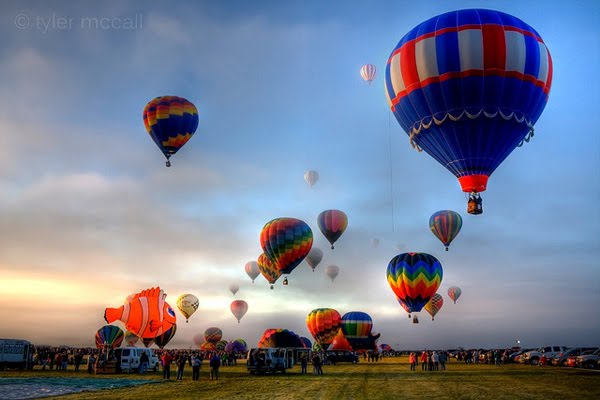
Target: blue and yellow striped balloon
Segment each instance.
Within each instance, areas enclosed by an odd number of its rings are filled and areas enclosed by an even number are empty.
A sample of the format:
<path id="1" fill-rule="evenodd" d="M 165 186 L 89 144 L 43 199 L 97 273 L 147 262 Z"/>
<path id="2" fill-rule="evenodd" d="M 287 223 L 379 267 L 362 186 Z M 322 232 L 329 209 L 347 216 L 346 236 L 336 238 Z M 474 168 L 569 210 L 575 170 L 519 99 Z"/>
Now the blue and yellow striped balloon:
<path id="1" fill-rule="evenodd" d="M 459 213 L 451 210 L 443 210 L 435 212 L 430 218 L 429 223 L 430 228 L 433 233 L 444 245 L 447 252 L 449 246 L 452 241 L 458 234 L 462 226 L 462 218 Z"/>

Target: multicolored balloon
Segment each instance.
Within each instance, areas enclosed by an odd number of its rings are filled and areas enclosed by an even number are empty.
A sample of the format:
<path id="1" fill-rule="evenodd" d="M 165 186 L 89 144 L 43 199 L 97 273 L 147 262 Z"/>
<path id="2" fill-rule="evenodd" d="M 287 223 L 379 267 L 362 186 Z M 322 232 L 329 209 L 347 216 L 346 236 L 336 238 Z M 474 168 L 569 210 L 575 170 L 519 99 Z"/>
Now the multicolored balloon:
<path id="1" fill-rule="evenodd" d="M 255 282 L 254 281 L 259 274 L 260 276 L 260 270 L 257 262 L 255 261 L 250 261 L 245 264 L 245 270 L 247 274 L 251 279 L 253 284 Z"/>
<path id="2" fill-rule="evenodd" d="M 230 309 L 232 313 L 238 321 L 239 324 L 241 319 L 244 315 L 245 315 L 248 310 L 248 305 L 246 301 L 242 300 L 234 300 L 230 305 Z"/>
<path id="3" fill-rule="evenodd" d="M 312 269 L 313 272 L 320 262 L 322 261 L 323 257 L 323 251 L 316 247 L 312 247 L 307 256 L 306 255 L 306 260 L 309 265 Z"/>
<path id="4" fill-rule="evenodd" d="M 95 337 L 95 342 L 96 348 L 116 348 L 120 346 L 123 341 L 124 337 L 124 333 L 122 329 L 117 326 L 113 325 L 106 325 L 97 330 Z"/>
<path id="5" fill-rule="evenodd" d="M 533 126 L 540 116 L 547 102 L 553 75 L 553 66 L 550 54 L 541 37 L 532 27 L 515 17 L 499 11 L 480 9 L 466 9 L 446 13 L 432 18 L 418 25 L 404 36 L 393 50 L 387 63 L 385 78 L 386 95 L 391 109 L 402 128 L 407 132 L 412 146 L 427 153 L 457 177 L 464 192 L 477 194 L 486 190 L 488 178 L 516 147 L 533 137 Z"/>
<path id="6" fill-rule="evenodd" d="M 308 349 L 312 348 L 312 342 L 307 337 L 301 336 L 300 338 L 303 344 L 303 347 Z"/>
<path id="7" fill-rule="evenodd" d="M 434 235 L 444 244 L 446 251 L 447 251 L 450 244 L 460 231 L 462 224 L 462 218 L 459 213 L 449 210 L 442 210 L 436 212 L 430 217 L 429 226 Z"/>
<path id="8" fill-rule="evenodd" d="M 346 214 L 339 210 L 325 210 L 319 214 L 317 221 L 319 228 L 324 236 L 331 243 L 331 249 L 334 249 L 334 243 L 339 239 L 346 229 L 348 224 L 348 218 Z"/>
<path id="9" fill-rule="evenodd" d="M 398 302 L 404 310 L 408 313 L 408 317 L 411 318 L 411 316 L 412 310 L 408 304 L 401 299 L 397 297 L 396 298 Z"/>
<path id="10" fill-rule="evenodd" d="M 345 314 L 341 317 L 341 330 L 345 338 L 349 340 L 354 339 L 366 339 L 371 332 L 373 324 L 372 319 L 368 314 L 360 311 L 352 311 Z"/>
<path id="11" fill-rule="evenodd" d="M 219 342 L 222 338 L 222 331 L 220 328 L 216 327 L 210 327 L 206 329 L 204 333 L 204 337 L 205 341 L 211 343 L 215 343 Z"/>
<path id="12" fill-rule="evenodd" d="M 382 343 L 384 344 L 380 344 L 379 347 L 382 352 L 386 352 L 393 351 L 393 348 L 388 344 Z"/>
<path id="13" fill-rule="evenodd" d="M 217 350 L 221 351 L 225 350 L 226 346 L 227 346 L 228 342 L 227 340 L 219 340 L 221 341 L 217 342 L 215 346 Z"/>
<path id="14" fill-rule="evenodd" d="M 387 279 L 390 286 L 393 291 L 398 298 L 404 301 L 413 312 L 419 312 L 436 292 L 440 285 L 443 277 L 443 271 L 441 263 L 433 256 L 426 253 L 403 253 L 392 258 L 387 268 Z"/>
<path id="15" fill-rule="evenodd" d="M 300 264 L 309 252 L 312 246 L 313 240 L 313 234 L 311 229 L 304 221 L 294 218 L 283 217 L 274 219 L 268 222 L 263 228 L 260 235 L 260 243 L 264 252 L 282 274 L 290 274 L 296 266 Z"/>
<path id="16" fill-rule="evenodd" d="M 206 352 L 212 352 L 217 351 L 216 344 L 211 342 L 205 342 L 199 345 L 200 350 Z"/>
<path id="17" fill-rule="evenodd" d="M 263 276 L 269 283 L 272 290 L 274 284 L 281 275 L 281 271 L 277 267 L 275 263 L 268 258 L 266 254 L 262 253 L 258 258 L 258 262 L 257 263 L 259 267 L 260 272 Z"/>
<path id="18" fill-rule="evenodd" d="M 375 65 L 371 64 L 366 64 L 361 67 L 360 72 L 362 78 L 370 85 L 371 83 L 375 78 L 377 74 L 377 69 Z"/>
<path id="19" fill-rule="evenodd" d="M 172 340 L 175 335 L 177 328 L 176 324 L 175 324 L 168 330 L 162 334 L 155 337 L 155 342 L 157 345 L 161 350 Z"/>
<path id="20" fill-rule="evenodd" d="M 456 302 L 461 295 L 462 291 L 461 288 L 460 288 L 456 286 L 453 286 L 449 288 L 447 292 L 449 297 L 453 300 L 454 304 L 456 304 Z"/>
<path id="21" fill-rule="evenodd" d="M 304 177 L 304 178 L 308 185 L 312 188 L 315 183 L 319 180 L 319 173 L 313 170 L 309 170 L 305 172 Z"/>
<path id="22" fill-rule="evenodd" d="M 198 309 L 199 305 L 199 299 L 195 295 L 191 294 L 184 294 L 179 296 L 176 303 L 178 308 L 183 315 L 186 319 L 186 323 L 188 323 L 191 316 Z"/>
<path id="23" fill-rule="evenodd" d="M 337 334 L 328 348 L 329 351 L 351 351 L 354 349 L 353 348 L 350 341 L 346 338 L 342 331 L 343 330 L 339 330 Z"/>
<path id="24" fill-rule="evenodd" d="M 427 304 L 425 304 L 424 308 L 431 316 L 433 321 L 435 316 L 439 311 L 442 307 L 444 302 L 442 297 L 439 293 L 435 293 L 432 297 Z"/>
<path id="25" fill-rule="evenodd" d="M 317 343 L 319 343 L 323 348 L 327 348 L 331 343 L 337 334 L 341 327 L 341 316 L 335 309 L 327 308 L 319 308 L 313 310 L 308 314 L 306 322 L 309 331 L 312 335 Z"/>
<path id="26" fill-rule="evenodd" d="M 334 265 L 328 265 L 325 269 L 326 274 L 332 281 L 332 283 L 337 276 L 338 276 L 340 269 L 338 266 Z"/>
<path id="27" fill-rule="evenodd" d="M 155 98 L 148 103 L 143 111 L 143 122 L 148 133 L 167 159 L 166 166 L 170 167 L 170 157 L 186 144 L 189 139 L 194 135 L 199 123 L 198 112 L 195 106 L 190 102 L 184 98 L 175 96 L 163 96 Z"/>

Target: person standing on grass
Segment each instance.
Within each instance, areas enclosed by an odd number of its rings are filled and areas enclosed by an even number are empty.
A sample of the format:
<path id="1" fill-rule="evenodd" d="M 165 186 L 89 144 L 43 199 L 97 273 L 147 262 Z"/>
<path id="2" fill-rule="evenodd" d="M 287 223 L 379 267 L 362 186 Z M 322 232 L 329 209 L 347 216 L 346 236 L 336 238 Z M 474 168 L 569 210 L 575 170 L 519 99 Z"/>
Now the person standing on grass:
<path id="1" fill-rule="evenodd" d="M 95 371 L 94 371 L 96 360 L 96 359 L 93 353 L 89 355 L 88 360 L 88 366 L 87 370 L 89 374 L 94 374 Z"/>
<path id="2" fill-rule="evenodd" d="M 195 353 L 192 356 L 192 379 L 195 380 L 199 380 L 200 375 L 200 371 L 202 363 L 202 358 Z"/>
<path id="3" fill-rule="evenodd" d="M 177 357 L 176 362 L 177 369 L 176 380 L 182 381 L 183 376 L 186 362 L 187 362 L 187 358 L 185 353 L 180 352 Z"/>
<path id="4" fill-rule="evenodd" d="M 306 374 L 307 372 L 307 358 L 306 354 L 302 354 L 300 358 L 301 364 L 301 374 Z"/>
<path id="5" fill-rule="evenodd" d="M 75 371 L 79 371 L 79 368 L 81 363 L 83 359 L 83 351 L 81 350 L 79 350 L 75 356 L 74 359 L 74 363 Z"/>
<path id="6" fill-rule="evenodd" d="M 161 359 L 163 368 L 163 379 L 167 379 L 170 380 L 170 369 L 173 358 L 168 351 L 165 351 Z"/>
<path id="7" fill-rule="evenodd" d="M 149 358 L 148 354 L 144 351 L 143 351 L 140 357 L 140 365 L 139 370 L 140 374 L 145 374 L 148 368 L 149 362 Z"/>
<path id="8" fill-rule="evenodd" d="M 417 358 L 415 352 L 411 352 L 409 356 L 410 370 L 412 371 L 416 371 Z"/>
<path id="9" fill-rule="evenodd" d="M 213 380 L 213 378 L 217 380 L 218 380 L 218 376 L 219 368 L 221 365 L 221 360 L 218 354 L 215 352 L 211 359 L 209 363 L 210 367 L 210 379 Z"/>
<path id="10" fill-rule="evenodd" d="M 425 371 L 427 368 L 427 351 L 423 351 L 420 356 L 420 360 L 422 369 L 422 371 Z"/>
<path id="11" fill-rule="evenodd" d="M 446 352 L 445 351 L 441 351 L 439 355 L 439 361 L 441 368 L 441 370 L 445 370 L 446 368 L 446 364 L 448 357 Z"/>

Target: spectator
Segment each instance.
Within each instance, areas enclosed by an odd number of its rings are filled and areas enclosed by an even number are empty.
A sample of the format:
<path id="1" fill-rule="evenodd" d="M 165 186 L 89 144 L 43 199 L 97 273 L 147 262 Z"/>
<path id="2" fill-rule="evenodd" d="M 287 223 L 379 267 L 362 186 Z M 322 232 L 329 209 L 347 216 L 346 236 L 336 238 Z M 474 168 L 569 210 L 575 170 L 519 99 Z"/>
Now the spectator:
<path id="1" fill-rule="evenodd" d="M 217 380 L 218 380 L 218 376 L 219 368 L 221 365 L 221 360 L 218 354 L 215 352 L 211 359 L 209 363 L 210 367 L 210 379 L 213 380 L 213 378 Z"/>
<path id="2" fill-rule="evenodd" d="M 195 380 L 199 380 L 200 375 L 200 371 L 202 363 L 202 358 L 196 354 L 194 353 L 192 356 L 192 379 Z"/>
<path id="3" fill-rule="evenodd" d="M 187 357 L 185 353 L 179 353 L 177 358 L 176 361 L 177 369 L 176 380 L 182 381 L 183 376 L 186 362 L 187 362 Z"/>
<path id="4" fill-rule="evenodd" d="M 411 352 L 409 356 L 410 368 L 411 371 L 416 371 L 417 358 L 415 352 Z"/>
<path id="5" fill-rule="evenodd" d="M 145 374 L 147 371 L 149 364 L 149 357 L 145 350 L 143 351 L 140 357 L 140 366 L 139 370 L 140 374 Z"/>
<path id="6" fill-rule="evenodd" d="M 171 363 L 173 360 L 173 358 L 167 350 L 163 355 L 161 359 L 162 367 L 163 365 L 163 379 L 169 379 L 170 381 L 170 369 Z"/>

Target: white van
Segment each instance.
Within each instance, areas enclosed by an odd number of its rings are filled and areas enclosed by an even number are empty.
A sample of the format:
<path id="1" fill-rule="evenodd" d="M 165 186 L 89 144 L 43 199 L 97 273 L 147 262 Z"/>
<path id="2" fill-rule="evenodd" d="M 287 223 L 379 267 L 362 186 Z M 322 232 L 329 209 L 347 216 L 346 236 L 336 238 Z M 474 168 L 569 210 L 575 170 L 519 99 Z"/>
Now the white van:
<path id="1" fill-rule="evenodd" d="M 33 347 L 30 341 L 15 339 L 0 339 L 0 370 L 4 370 L 6 368 L 33 369 Z"/>
<path id="2" fill-rule="evenodd" d="M 152 349 L 143 347 L 127 347 L 115 349 L 115 355 L 120 361 L 120 368 L 122 372 L 139 371 L 140 363 L 140 358 L 143 352 L 147 353 L 149 360 L 148 370 L 158 371 L 159 365 L 159 358 L 154 353 Z"/>

